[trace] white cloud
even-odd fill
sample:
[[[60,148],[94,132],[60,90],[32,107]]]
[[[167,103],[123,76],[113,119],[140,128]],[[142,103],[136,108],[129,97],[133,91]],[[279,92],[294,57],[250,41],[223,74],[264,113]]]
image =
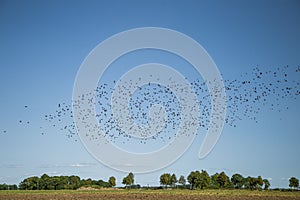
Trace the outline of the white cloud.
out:
[[[73,167],[77,168],[82,167],[89,167],[94,166],[97,164],[95,163],[72,163],[70,164],[45,164],[40,166],[40,168],[46,168],[44,169],[51,168],[68,168]]]
[[[87,167],[94,166],[97,164],[93,163],[78,163],[74,164],[71,164],[68,166],[73,167]]]
[[[281,180],[283,181],[284,180],[288,180],[288,178],[282,177]]]

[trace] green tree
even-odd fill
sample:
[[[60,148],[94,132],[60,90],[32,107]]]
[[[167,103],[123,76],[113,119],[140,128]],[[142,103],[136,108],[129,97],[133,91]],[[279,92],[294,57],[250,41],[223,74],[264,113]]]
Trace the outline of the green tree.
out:
[[[295,177],[291,177],[289,180],[289,187],[293,188],[294,189],[299,187],[299,180]]]
[[[245,184],[244,182],[245,188],[253,190],[257,189],[261,189],[264,183],[262,177],[260,176],[256,177],[258,178],[248,176],[245,180]]]
[[[172,174],[171,176],[170,183],[172,187],[175,187],[177,182],[177,178],[175,174]]]
[[[90,178],[86,179],[82,179],[80,182],[80,185],[84,187],[91,187],[92,185],[92,179]]]
[[[69,176],[68,179],[68,189],[72,189],[74,190],[79,188],[80,186],[80,177],[72,175],[73,176]]]
[[[263,179],[264,186],[264,190],[268,190],[269,186],[270,188],[270,183],[268,179]]]
[[[259,175],[256,181],[258,181],[255,183],[257,183],[256,187],[257,189],[261,189],[264,183],[262,177],[260,176]]]
[[[188,182],[190,183],[191,187],[190,189],[194,189],[196,185],[196,179],[200,179],[198,178],[202,175],[201,174],[198,170],[196,171],[194,171],[190,172],[190,173],[187,178]]]
[[[100,180],[96,181],[96,184],[97,186],[106,188],[113,187],[108,183],[110,182],[102,181],[104,180]]]
[[[111,176],[108,181],[108,182],[111,188],[112,187],[116,186],[116,180],[114,176]]]
[[[57,190],[64,189],[63,186],[64,184],[63,183],[64,181],[62,177],[58,176],[53,176],[55,177],[51,177],[51,184],[54,188],[54,190]]]
[[[256,189],[256,178],[248,176],[250,177],[248,177],[249,187],[251,190]]]
[[[244,181],[244,188],[246,189],[250,189],[250,186],[249,182],[250,176],[249,176],[245,178],[244,177],[243,183]]]
[[[130,186],[130,181],[128,177],[129,176],[127,176],[123,178],[122,184],[123,184],[127,187],[129,184]]]
[[[161,175],[160,178],[160,184],[165,186],[166,187],[169,185],[171,185],[171,175],[169,173],[165,173]]]
[[[50,178],[47,174],[43,174],[40,179],[40,189],[45,190],[51,189],[49,188],[50,186]]]
[[[85,180],[85,179],[80,180],[80,177],[72,175],[73,176],[55,176],[51,177],[46,174],[43,174],[40,178],[35,176],[27,178],[20,182],[19,187],[22,190],[51,190],[72,189],[76,189],[82,186],[89,187],[111,187],[109,183],[105,181],[101,180],[93,180],[89,178]],[[130,174],[128,180],[130,180],[130,184],[134,183],[133,182],[133,174]]]
[[[202,170],[199,176],[196,177],[195,182],[195,187],[198,188],[203,189],[208,187],[210,183],[210,177],[208,173],[204,170]]]
[[[219,173],[215,173],[215,174],[211,176],[210,187],[214,189],[219,189],[220,187],[220,186],[217,180],[219,175]]]
[[[17,185],[13,184],[15,185],[10,185],[3,183],[5,184],[0,184],[0,190],[17,190],[18,189]]]
[[[226,172],[221,172],[218,177],[217,180],[218,184],[219,182],[220,188],[224,188],[228,185],[230,181],[229,178],[225,173]]]
[[[125,184],[127,186],[125,187],[130,186],[134,184],[134,176],[132,172],[130,172],[127,176],[123,178],[122,184]]]
[[[236,189],[241,189],[243,187],[244,183],[244,177],[242,175],[238,174],[234,174],[233,176],[232,174],[231,181]]]
[[[186,182],[186,181],[183,175],[181,175],[178,181],[178,183],[184,186]]]
[[[132,172],[130,172],[128,176],[129,176],[130,180],[130,184],[133,185],[134,183],[134,176]]]
[[[33,176],[35,177],[30,177],[25,179],[19,184],[19,188],[22,190],[37,190],[41,188],[39,188],[39,184],[40,180],[39,177]]]

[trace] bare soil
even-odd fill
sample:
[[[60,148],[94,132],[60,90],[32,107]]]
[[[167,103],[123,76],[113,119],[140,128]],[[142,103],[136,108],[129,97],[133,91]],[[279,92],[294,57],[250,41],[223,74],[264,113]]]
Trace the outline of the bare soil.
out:
[[[97,200],[101,199],[110,200],[170,200],[232,200],[300,200],[300,194],[298,195],[282,194],[278,195],[270,193],[271,194],[253,194],[249,193],[245,194],[240,194],[236,193],[232,194],[219,194],[218,192],[207,194],[191,192],[186,191],[182,193],[174,192],[172,195],[172,192],[164,193],[166,192],[159,192],[152,191],[148,193],[146,192],[116,192],[112,191],[104,192],[87,191],[83,192],[59,192],[51,192],[37,193],[16,192],[8,193],[0,193],[0,200],[50,200]]]

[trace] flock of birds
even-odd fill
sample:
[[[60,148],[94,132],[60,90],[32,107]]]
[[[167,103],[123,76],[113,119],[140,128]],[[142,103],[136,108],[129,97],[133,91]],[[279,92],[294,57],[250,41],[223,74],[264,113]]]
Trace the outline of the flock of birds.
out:
[[[291,100],[298,100],[300,93],[299,81],[300,67],[293,68],[286,66],[266,70],[257,66],[250,72],[242,74],[239,78],[232,80],[224,80],[227,107],[225,124],[234,127],[238,126],[239,121],[250,119],[257,123],[259,122],[259,112],[264,109],[269,109],[280,113],[285,109],[289,109],[287,102]],[[175,94],[168,87],[155,83],[150,83],[140,87],[130,96],[129,107],[131,118],[135,123],[142,127],[149,125],[149,109],[154,105],[160,104],[164,109],[167,116],[164,129],[150,137],[139,138],[139,143],[144,144],[159,140],[164,143],[170,141],[176,135],[176,131],[180,125],[181,117],[180,104]],[[96,105],[96,118],[107,139],[114,143],[121,143],[126,144],[126,141],[132,140],[133,137],[120,129],[114,117],[111,107],[111,99],[116,81],[112,79],[111,83],[105,83],[98,85],[95,91],[95,96],[84,94],[72,102],[74,104],[85,103],[89,103],[93,106]],[[58,103],[55,111],[48,114],[44,114],[43,118],[51,127],[61,131],[69,138],[73,138],[77,142],[78,135],[75,124],[73,121],[72,104],[68,103]],[[200,110],[199,124],[201,129],[199,133],[208,128],[210,122],[211,112],[211,97],[205,82],[201,79],[195,79],[190,82],[192,88],[198,99]],[[29,125],[31,122],[25,119],[18,119],[17,123],[25,125]],[[49,129],[39,125],[40,134],[45,135]],[[25,105],[24,109],[30,110],[30,106]],[[8,129],[3,129],[2,133],[8,133]],[[98,139],[93,135],[93,139]]]

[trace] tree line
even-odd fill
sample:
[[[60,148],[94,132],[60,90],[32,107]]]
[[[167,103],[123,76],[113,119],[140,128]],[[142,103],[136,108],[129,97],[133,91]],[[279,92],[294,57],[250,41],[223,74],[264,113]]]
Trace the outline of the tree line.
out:
[[[260,189],[268,190],[270,186],[270,183],[268,179],[264,179],[260,176],[256,177],[244,177],[240,174],[236,173],[230,177],[224,172],[214,174],[210,176],[204,169],[200,171],[196,170],[189,173],[186,179],[182,174],[178,179],[175,174],[165,173],[160,176],[160,185],[164,187],[175,188],[198,189],[204,189],[208,188],[213,189],[239,189],[262,190]],[[116,187],[116,178],[113,176],[109,177],[108,181],[101,180],[93,180],[90,178],[86,179],[82,179],[78,176],[73,175],[71,176],[51,176],[44,174],[40,177],[35,176],[26,178],[18,184],[20,186],[14,185],[0,184],[0,190],[18,190],[16,189],[25,190],[56,190],[67,189],[74,190],[83,187],[103,188]],[[122,182],[125,186],[125,188],[140,188],[140,185],[134,185],[134,175],[131,171],[128,175],[123,178]],[[292,177],[289,180],[289,186],[293,189],[299,188],[299,179]]]
[[[249,177],[244,177],[240,174],[236,173],[231,176],[231,178],[224,173],[226,172],[216,173],[210,176],[205,169],[200,171],[196,170],[191,172],[187,177],[187,181],[183,175],[181,175],[178,180],[175,174],[165,173],[160,176],[160,184],[165,187],[176,187],[194,189],[204,189],[208,188],[213,189],[221,189],[226,188],[231,189],[235,188],[236,189],[246,189],[255,190],[260,189],[268,190],[271,185],[268,179],[264,179],[260,176],[256,177],[247,176]],[[299,188],[299,180],[292,176],[289,180],[289,187],[295,189]],[[185,183],[188,182],[188,184]]]
[[[240,174],[234,174],[231,178],[224,173],[226,172],[216,173],[210,176],[205,170],[199,171],[197,170],[192,172],[187,176],[187,180],[182,175],[177,181],[176,175],[167,173],[160,175],[160,184],[166,187],[174,187],[178,186],[177,183],[181,186],[185,186],[191,189],[204,189],[208,188],[213,189],[233,188],[240,189],[252,189],[250,190],[258,189],[262,189],[262,188],[267,190],[270,186],[270,180],[264,179],[260,176],[256,177],[244,177]],[[186,180],[189,184],[186,185]]]
[[[40,177],[35,176],[24,179],[19,185],[18,189],[23,190],[56,190],[67,189],[74,190],[83,187],[103,188],[114,187],[116,184],[116,180],[114,176],[110,177],[108,181],[100,180],[92,180],[91,178],[85,179],[80,179],[80,177],[75,175],[69,176],[49,176],[46,174],[44,174]]]

